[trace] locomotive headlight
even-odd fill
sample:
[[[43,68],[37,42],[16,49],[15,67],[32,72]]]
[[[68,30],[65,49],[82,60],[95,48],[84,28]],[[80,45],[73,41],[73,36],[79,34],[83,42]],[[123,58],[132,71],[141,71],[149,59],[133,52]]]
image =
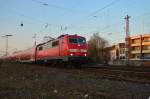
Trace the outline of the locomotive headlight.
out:
[[[73,56],[73,53],[71,53],[70,56]]]
[[[81,49],[81,52],[87,52],[87,50]]]
[[[84,54],[84,56],[87,56],[87,54]]]

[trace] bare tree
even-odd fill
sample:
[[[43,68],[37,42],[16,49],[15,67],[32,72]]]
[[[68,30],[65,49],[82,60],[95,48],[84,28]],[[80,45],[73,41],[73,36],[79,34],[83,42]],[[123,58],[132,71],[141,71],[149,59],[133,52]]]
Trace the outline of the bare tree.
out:
[[[108,57],[107,56],[107,52],[105,51],[108,51],[104,49],[109,45],[107,44],[109,44],[107,40],[99,36],[99,33],[94,33],[93,35],[88,42],[88,53],[89,57],[92,61],[102,63],[106,63]]]

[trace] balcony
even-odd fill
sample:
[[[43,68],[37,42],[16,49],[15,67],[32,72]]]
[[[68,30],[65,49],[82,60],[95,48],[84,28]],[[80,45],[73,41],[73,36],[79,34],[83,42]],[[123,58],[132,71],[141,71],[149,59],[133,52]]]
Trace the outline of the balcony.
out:
[[[150,49],[145,49],[147,50],[142,50],[142,53],[150,53]]]
[[[135,50],[131,51],[131,54],[136,54],[140,53],[140,50]]]
[[[138,43],[132,43],[131,46],[140,46],[142,44]]]
[[[150,42],[142,42],[142,45],[150,45]]]

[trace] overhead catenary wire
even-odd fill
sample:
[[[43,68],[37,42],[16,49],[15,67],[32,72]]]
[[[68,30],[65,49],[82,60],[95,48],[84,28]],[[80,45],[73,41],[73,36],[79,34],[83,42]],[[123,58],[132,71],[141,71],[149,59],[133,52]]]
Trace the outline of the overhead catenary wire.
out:
[[[39,23],[43,23],[45,27],[46,28],[52,24],[49,24],[49,23],[39,19],[32,17],[22,14],[18,13],[21,14],[19,15],[29,19],[36,21]],[[108,8],[113,5],[120,1],[121,0],[115,0],[109,3],[103,7],[93,12],[94,13],[96,14],[106,9],[107,8]],[[35,2],[36,1],[36,2],[41,4],[45,6],[49,6],[50,8],[50,4],[47,3],[39,0],[33,0],[31,0]],[[60,28],[61,28],[61,25],[56,25]],[[72,28],[69,26],[67,27],[70,27],[66,29],[68,29]],[[92,13],[91,14],[93,17]],[[53,23],[52,25],[54,25]],[[58,6],[58,8],[59,8],[59,7]],[[60,6],[60,8],[61,8],[61,7]],[[96,17],[97,19],[97,16]],[[109,25],[109,27],[110,27],[110,26]]]
[[[56,30],[61,29],[59,28],[63,25],[60,25],[49,23],[43,20],[39,19],[36,17],[31,16],[23,13],[24,12],[19,12],[19,11],[12,8],[4,7],[6,6],[1,6],[1,8],[6,9],[4,10],[10,14],[13,14],[19,16],[20,17],[24,17],[24,18],[36,23],[41,24],[43,25],[40,27],[43,27],[41,31],[37,31],[40,33],[44,30],[43,29],[47,31],[49,31],[49,28],[51,32],[50,33],[51,36],[56,36],[56,33],[53,33],[51,28],[54,27],[55,27]],[[26,23],[26,21],[22,20],[18,22],[19,26],[23,28],[24,26],[28,26],[24,23]],[[35,32],[37,32],[36,30]]]
[[[93,15],[95,15],[95,14],[100,12],[109,7],[120,1],[121,0],[115,0],[109,3],[103,7],[95,11],[88,15],[88,17],[92,16],[97,17]]]
[[[31,0],[34,2],[47,7],[51,7],[61,10],[67,11],[72,13],[73,12],[75,11],[69,8],[64,7],[55,5],[53,4],[48,3],[38,0]]]
[[[113,0],[113,1],[107,4],[101,8],[100,8],[97,10],[91,13],[82,19],[82,20],[81,22],[80,20],[80,24],[88,20],[86,19],[90,17],[91,17],[91,16],[95,18],[96,18],[98,17],[94,14],[96,14],[106,9],[106,8],[110,8],[109,7],[114,5],[115,4],[121,0]],[[72,26],[73,27],[76,25],[71,25],[70,28],[70,30]],[[79,21],[78,23],[76,24],[79,24]]]
[[[89,17],[98,18],[98,16],[96,14],[101,12],[107,8],[108,8],[113,5],[119,2],[120,1],[122,0],[115,0],[113,1],[107,5],[93,12],[86,17],[88,18]],[[103,28],[101,30],[100,29],[96,30],[99,31],[100,30],[101,32],[105,30],[114,26],[117,26],[115,25],[111,24],[113,25],[107,25]],[[121,22],[116,22],[113,24],[117,24]],[[83,20],[87,19],[86,18],[85,16]],[[131,5],[130,4],[130,6],[131,6]],[[128,5],[128,7],[129,7],[129,6]],[[83,22],[83,21],[82,20],[82,22]]]
[[[43,26],[45,29],[51,26],[59,28],[63,25],[54,24],[47,22],[43,20],[39,19],[36,17],[34,17],[30,16],[18,11],[11,8],[11,9],[7,7],[8,8],[4,7],[0,7],[3,8],[5,8],[8,13],[9,11],[9,15],[11,13],[21,17],[25,17],[24,18],[32,21],[33,22],[40,23],[38,24],[43,24]],[[21,28],[22,27],[23,27],[24,24],[22,20],[20,23]]]
[[[47,22],[44,22],[45,21],[39,20],[40,19],[34,18],[23,14],[25,14],[19,13],[15,11],[15,13],[16,13],[20,16],[39,22],[39,23],[42,23],[45,24],[45,28],[47,28],[48,26],[52,25]],[[69,9],[68,8],[60,7],[60,6],[53,5],[39,0],[31,0],[35,2],[45,6],[54,7],[54,8],[63,9],[63,10],[68,10],[69,11]],[[116,3],[117,1],[119,1],[119,0],[115,0],[114,1],[103,7],[104,8],[98,9],[98,10],[92,13],[97,13],[107,8],[107,7],[111,6]],[[61,28],[62,25],[55,25],[56,26]],[[54,25],[54,24],[53,25]],[[70,26],[69,27],[70,27]],[[68,29],[69,29],[69,28]]]
[[[32,17],[28,15],[26,15],[11,8],[11,9],[5,7],[6,11],[11,13],[8,14],[12,13],[18,16],[23,17],[32,21],[39,23],[44,23],[44,24],[48,22],[44,22],[44,21],[34,17]],[[4,7],[3,6],[3,8],[4,8]],[[21,23],[22,23],[22,22],[21,21]]]

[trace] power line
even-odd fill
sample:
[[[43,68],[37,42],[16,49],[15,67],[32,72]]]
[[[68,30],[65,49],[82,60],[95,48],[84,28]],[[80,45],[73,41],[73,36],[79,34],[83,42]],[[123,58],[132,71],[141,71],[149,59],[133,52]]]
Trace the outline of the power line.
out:
[[[47,27],[52,25],[57,27],[61,27],[61,25],[53,24],[47,22],[43,20],[39,19],[38,18],[27,15],[26,15],[11,8],[12,9],[7,8],[7,12],[10,12],[21,17],[23,17],[32,21],[42,24],[44,24],[44,27],[47,28]],[[23,24],[22,20],[20,25],[22,26]]]
[[[80,24],[86,21],[88,19],[85,19],[91,16],[94,16],[92,17],[97,18],[97,16],[93,15],[100,12],[101,11],[102,11],[107,8],[111,6],[120,1],[121,0],[115,0],[113,1],[101,8],[95,11],[88,15],[89,16],[84,17],[82,21],[80,21]],[[74,25],[73,25],[69,27],[74,27]],[[79,23],[78,22],[78,24],[79,24]]]
[[[12,9],[6,8],[8,13],[9,11],[10,12],[21,17],[23,17],[27,19],[29,19],[36,22],[41,23],[47,23],[34,17],[29,16],[19,12],[11,8]],[[9,14],[10,14],[11,13],[9,13]]]
[[[6,11],[10,14],[14,14],[18,16],[23,17],[27,19],[37,23],[42,24],[42,26],[44,30],[48,30],[50,27],[50,31],[52,26],[53,28],[54,26],[57,30],[61,30],[60,29],[62,25],[55,24],[49,23],[43,20],[39,19],[36,17],[29,16],[24,14],[25,13],[19,12],[18,11],[11,8],[7,8],[7,7],[2,6],[0,7],[6,9]],[[19,22],[19,26],[23,27],[24,26],[26,25],[22,22],[25,22],[21,20],[21,22]],[[50,35],[54,35],[56,34],[51,31],[50,34]],[[43,31],[43,30],[42,29],[42,31]]]
[[[92,16],[97,13],[98,13],[103,10],[111,6],[120,1],[121,0],[115,0],[110,3],[99,9],[95,11],[88,15],[88,17]],[[95,17],[95,16],[94,15],[94,17]]]
[[[51,7],[56,8],[61,10],[70,11],[68,12],[72,12],[74,11],[70,9],[65,7],[59,6],[52,4],[41,1],[37,0],[31,0],[34,2],[47,7]]]

